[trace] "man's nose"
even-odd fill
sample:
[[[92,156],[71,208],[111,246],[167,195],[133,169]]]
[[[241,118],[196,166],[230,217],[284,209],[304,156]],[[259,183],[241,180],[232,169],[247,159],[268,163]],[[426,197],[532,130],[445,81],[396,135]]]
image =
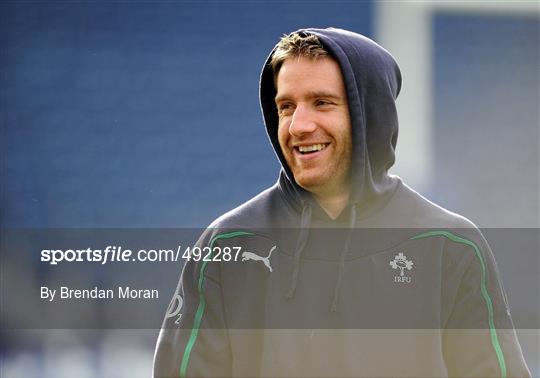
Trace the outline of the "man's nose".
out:
[[[315,120],[313,112],[304,105],[297,105],[292,117],[291,122],[289,126],[289,133],[294,136],[298,137],[304,134],[314,132],[317,126]]]

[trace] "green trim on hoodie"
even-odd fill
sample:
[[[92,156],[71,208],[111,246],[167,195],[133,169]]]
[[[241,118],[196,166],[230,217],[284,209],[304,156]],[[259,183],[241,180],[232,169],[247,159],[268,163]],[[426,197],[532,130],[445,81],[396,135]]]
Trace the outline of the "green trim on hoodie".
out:
[[[413,240],[436,236],[442,236],[454,242],[466,245],[473,248],[481,266],[481,292],[485,302],[488,314],[489,332],[490,332],[491,342],[496,354],[501,372],[501,377],[506,378],[507,372],[505,358],[498,337],[496,328],[494,322],[493,302],[487,290],[486,283],[487,279],[486,274],[486,269],[484,260],[476,243],[470,240],[461,237],[447,231],[435,230],[433,231],[425,232],[412,237]]]
[[[208,261],[204,261],[200,268],[198,285],[199,299],[200,299],[195,316],[194,325],[184,352],[180,368],[180,377],[185,378],[186,376],[188,366],[191,352],[196,342],[206,305],[203,289],[204,279],[204,274]],[[215,242],[220,239],[228,239],[240,236],[253,236],[257,234],[243,231],[236,231],[215,235],[210,241],[210,248],[213,249]]]

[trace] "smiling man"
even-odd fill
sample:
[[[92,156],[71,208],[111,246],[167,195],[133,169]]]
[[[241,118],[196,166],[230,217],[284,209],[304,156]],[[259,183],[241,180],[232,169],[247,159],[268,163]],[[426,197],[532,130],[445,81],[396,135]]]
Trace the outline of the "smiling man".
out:
[[[320,206],[334,219],[339,215],[348,201],[350,192],[350,174],[352,147],[351,134],[351,123],[343,78],[338,63],[327,55],[321,54],[319,58],[299,57],[282,61],[277,55],[272,63],[276,77],[277,94],[275,99],[279,115],[278,138],[282,152],[297,184],[313,194]]]
[[[186,263],[158,340],[154,364],[155,377],[391,377],[515,377],[529,376],[511,321],[509,309],[489,247],[473,223],[426,200],[387,171],[394,164],[398,130],[395,102],[401,87],[401,73],[393,57],[375,42],[354,32],[332,29],[303,29],[284,37],[273,49],[263,68],[260,87],[261,104],[268,136],[282,167],[277,183],[251,200],[215,220],[198,241],[198,246],[212,251],[211,259],[190,258]]]

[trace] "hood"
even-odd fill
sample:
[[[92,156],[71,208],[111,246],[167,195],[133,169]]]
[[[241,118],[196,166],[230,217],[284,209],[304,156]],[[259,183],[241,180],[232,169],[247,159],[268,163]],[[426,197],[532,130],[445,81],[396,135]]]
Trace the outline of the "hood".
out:
[[[298,32],[316,35],[325,48],[340,66],[345,83],[352,128],[352,152],[351,193],[350,202],[357,210],[359,214],[366,212],[376,204],[384,200],[396,186],[396,181],[388,176],[388,170],[395,162],[395,150],[398,132],[398,121],[395,102],[401,87],[401,76],[399,68],[395,60],[386,50],[370,39],[362,35],[336,28],[318,29],[299,29]],[[267,132],[275,152],[282,166],[281,179],[282,185],[289,199],[301,206],[305,200],[311,198],[311,194],[298,185],[281,151],[277,137],[278,121],[277,109],[274,100],[276,93],[270,61],[275,49],[268,56],[262,71],[260,85],[260,100]]]

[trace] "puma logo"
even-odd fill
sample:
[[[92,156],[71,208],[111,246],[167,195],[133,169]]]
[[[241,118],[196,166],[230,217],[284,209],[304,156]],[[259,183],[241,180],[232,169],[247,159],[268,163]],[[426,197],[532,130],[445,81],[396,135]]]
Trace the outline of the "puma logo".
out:
[[[242,255],[242,262],[250,260],[257,261],[262,261],[264,264],[269,270],[271,272],[273,271],[269,260],[273,251],[277,248],[277,246],[273,246],[266,257],[257,255],[251,252],[247,251],[243,252]]]

